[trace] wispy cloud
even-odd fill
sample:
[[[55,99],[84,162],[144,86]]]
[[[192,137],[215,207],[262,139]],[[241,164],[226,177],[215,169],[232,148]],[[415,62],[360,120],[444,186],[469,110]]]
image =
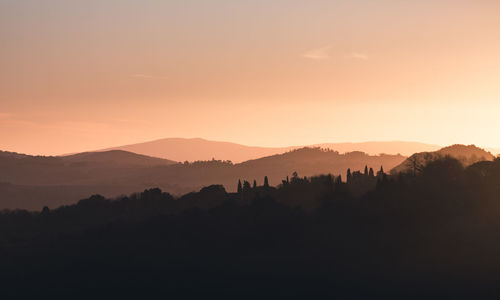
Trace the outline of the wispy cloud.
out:
[[[8,119],[12,117],[12,114],[8,113],[0,112],[0,119]]]
[[[332,58],[332,46],[328,45],[323,47],[312,49],[304,53],[302,57],[315,60],[324,60]],[[362,52],[350,52],[352,53],[348,53],[345,57],[347,59],[367,60],[370,58],[369,57],[366,53]]]
[[[154,123],[152,122],[147,120],[143,120],[124,118],[114,118],[110,120],[117,123],[135,124],[138,125],[151,125]]]
[[[130,76],[135,78],[150,79],[167,79],[168,77],[161,76],[157,76],[145,74],[133,74]]]
[[[353,59],[368,60],[369,57],[368,56],[366,53],[355,52],[351,52],[348,56],[347,54],[347,58]]]
[[[316,60],[323,60],[331,58],[329,53],[331,49],[331,46],[326,46],[320,48],[312,49],[303,54],[303,57],[306,58]]]

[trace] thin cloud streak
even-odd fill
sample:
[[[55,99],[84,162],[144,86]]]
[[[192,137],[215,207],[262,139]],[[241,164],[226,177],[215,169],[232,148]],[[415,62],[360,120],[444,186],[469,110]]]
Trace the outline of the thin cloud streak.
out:
[[[369,57],[368,56],[366,53],[355,52],[351,52],[353,53],[350,53],[347,57],[351,59],[368,60]]]
[[[320,48],[312,49],[303,54],[303,57],[306,58],[316,60],[323,60],[331,58],[329,53],[331,49],[331,46],[326,46]]]
[[[150,79],[168,79],[168,77],[160,76],[156,76],[145,74],[133,74],[130,76],[135,78]]]
[[[332,46],[331,47],[330,45],[319,48],[312,49],[304,53],[302,57],[315,60],[324,60],[332,58],[331,53]],[[348,59],[366,60],[370,59],[369,58],[367,54],[362,52],[351,52],[345,56],[347,60]]]
[[[10,119],[13,115],[9,113],[6,113],[0,112],[0,119]]]

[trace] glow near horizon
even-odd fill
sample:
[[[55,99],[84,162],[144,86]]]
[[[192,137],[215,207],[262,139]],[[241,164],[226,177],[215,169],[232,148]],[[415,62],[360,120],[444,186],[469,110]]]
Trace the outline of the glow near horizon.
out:
[[[3,1],[0,5],[0,37],[4,44],[0,51],[0,149],[35,154],[58,154],[96,149],[168,137],[199,137],[259,146],[284,146],[322,143],[392,140],[416,141],[442,145],[458,143],[500,148],[500,142],[496,137],[500,124],[497,116],[500,112],[500,39],[497,32],[500,27],[500,3],[496,1],[412,1],[352,1],[213,1],[209,4],[192,1],[170,1],[166,3],[151,1],[83,1],[70,4],[64,1]]]

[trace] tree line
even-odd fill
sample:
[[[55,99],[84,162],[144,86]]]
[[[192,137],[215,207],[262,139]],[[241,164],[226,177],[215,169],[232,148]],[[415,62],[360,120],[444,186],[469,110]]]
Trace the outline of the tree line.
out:
[[[308,297],[327,296],[345,299],[478,298],[497,295],[500,243],[497,237],[500,227],[500,160],[480,162],[466,168],[450,156],[428,163],[421,171],[388,175],[381,170],[376,174],[368,168],[361,172],[351,172],[351,178],[344,182],[340,176],[326,175],[304,177],[294,174],[275,187],[242,181],[240,191],[228,194],[222,185],[207,186],[199,191],[177,198],[156,188],[137,193],[110,200],[96,194],[73,205],[33,212],[19,210],[0,212],[0,279],[5,296],[65,295],[121,297],[173,296],[180,297],[214,296],[219,298],[241,296],[258,297]],[[362,194],[356,191],[361,185],[357,180],[375,184]]]

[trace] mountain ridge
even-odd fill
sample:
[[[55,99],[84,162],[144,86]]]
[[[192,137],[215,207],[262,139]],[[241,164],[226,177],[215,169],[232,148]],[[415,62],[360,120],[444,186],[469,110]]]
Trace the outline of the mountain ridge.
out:
[[[51,207],[74,202],[93,194],[98,193],[108,197],[115,197],[123,194],[137,192],[149,188],[157,187],[176,195],[198,190],[202,187],[214,184],[222,184],[230,191],[235,191],[238,179],[250,181],[257,180],[260,184],[267,175],[271,185],[276,185],[296,171],[301,176],[310,176],[324,174],[344,175],[348,168],[361,170],[366,165],[378,170],[382,164],[386,171],[403,161],[406,157],[399,155],[387,155],[371,156],[360,151],[342,154],[336,151],[305,147],[283,153],[235,164],[226,160],[216,160],[176,163],[155,158],[146,157],[148,163],[138,165],[129,161],[125,164],[102,162],[103,158],[115,155],[124,155],[122,151],[82,153],[67,157],[45,157],[23,156],[24,159],[11,158],[0,159],[0,168],[7,172],[0,173],[0,182],[5,182],[0,187],[0,194],[8,195],[8,199],[0,203],[0,208],[4,208],[8,200],[9,207],[39,209],[45,205]],[[124,153],[127,157],[131,156],[135,159],[144,159],[144,157],[133,153]],[[36,200],[45,194],[38,206]]]
[[[110,151],[87,152],[83,152],[75,154],[63,156],[61,157],[64,161],[69,162],[87,162],[112,163],[117,164],[124,163],[134,165],[154,165],[173,164],[178,162],[163,158],[159,158],[135,153],[127,151],[121,150],[108,150]]]
[[[407,156],[417,152],[439,150],[441,146],[416,142],[394,141],[379,141],[357,142],[333,143],[324,143],[298,146],[276,147],[271,147],[249,146],[230,142],[214,141],[201,138],[165,138],[146,142],[106,148],[96,151],[123,150],[128,151],[149,156],[163,158],[181,162],[188,161],[211,160],[212,158],[231,161],[237,163],[272,155],[284,153],[291,150],[307,147],[317,147],[326,148],[343,153],[357,151],[361,151],[371,155],[377,155],[382,153],[395,155],[399,154]]]
[[[491,161],[495,159],[495,156],[490,152],[484,149],[471,144],[471,145],[454,144],[440,149],[436,151],[428,152],[421,152],[413,154],[400,164],[392,169],[390,173],[394,174],[411,171],[415,172],[424,167],[427,163],[446,156],[450,156],[458,160],[466,167],[481,161]]]

